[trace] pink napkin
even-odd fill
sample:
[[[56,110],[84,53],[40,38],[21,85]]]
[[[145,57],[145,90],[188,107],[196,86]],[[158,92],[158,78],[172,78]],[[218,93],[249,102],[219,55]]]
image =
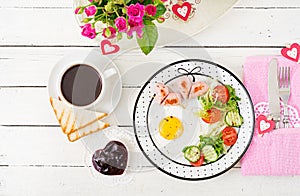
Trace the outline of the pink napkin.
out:
[[[258,135],[257,129],[255,129],[253,139],[246,153],[241,162],[243,175],[274,175],[278,176],[283,175],[300,175],[300,128],[281,128],[265,134],[262,137]],[[255,56],[247,58],[244,67],[244,83],[250,94],[254,105],[255,106],[268,102],[268,64],[273,57],[278,59],[279,66],[291,66],[291,96],[289,102],[290,108],[296,113],[291,116],[294,127],[299,127],[297,122],[300,122],[298,115],[300,104],[300,65],[289,60],[281,56]],[[260,111],[255,107],[256,116]]]

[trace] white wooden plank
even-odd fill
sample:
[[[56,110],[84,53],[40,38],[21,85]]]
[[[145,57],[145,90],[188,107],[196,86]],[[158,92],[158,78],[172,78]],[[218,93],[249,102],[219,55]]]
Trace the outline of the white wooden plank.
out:
[[[49,103],[49,99],[46,88],[33,88],[29,89],[0,89],[0,95],[2,102],[0,106],[2,109],[1,116],[3,117],[0,121],[2,125],[5,124],[13,125],[16,124],[23,123],[27,125],[34,124],[38,124],[33,122],[33,119],[35,119],[35,122],[43,122],[43,124],[56,124],[54,113],[51,111],[51,107]]]
[[[140,51],[134,51],[123,54],[113,60],[121,72],[124,86],[142,85],[154,72],[164,65],[178,60],[190,58],[198,58],[212,60],[220,63],[224,66],[231,68],[238,76],[242,76],[242,66],[247,56],[263,54],[268,55],[273,55],[280,54],[280,48],[213,48],[199,49],[195,48],[191,49],[185,48],[170,49],[156,50],[148,56],[140,55]],[[50,73],[55,64],[66,54],[71,54],[72,52],[90,50],[90,48],[64,47],[45,47],[40,48],[36,47],[24,47],[0,48],[0,86],[47,86]]]
[[[0,79],[1,86],[8,86],[6,85],[15,86],[35,86],[40,85],[47,86],[49,76],[51,71],[54,66],[58,61],[68,50],[64,50],[63,48],[53,48],[49,49],[43,48],[0,48],[0,65],[1,75]],[[76,51],[77,48],[73,48],[68,51]]]
[[[0,86],[46,86],[48,83],[48,79],[51,71],[55,64],[66,54],[72,54],[74,52],[92,50],[91,48],[80,48],[74,47],[70,48],[61,47],[43,48],[33,47],[26,48],[20,47],[14,48],[0,48]],[[182,59],[182,55],[169,49],[165,49],[163,50],[154,50],[149,56],[141,55],[139,50],[132,52],[123,53],[113,60],[116,66],[119,68],[122,75],[122,79],[125,86],[140,85],[156,70],[163,66],[162,61],[165,65],[176,60]],[[200,50],[196,50],[193,52],[197,52]],[[134,57],[135,61],[131,61]],[[164,58],[160,57],[164,56]]]
[[[0,114],[0,125],[58,125],[53,111],[50,104],[49,99],[48,92],[46,88],[2,88],[0,91],[0,107],[2,112]],[[106,120],[113,125],[132,125],[132,112],[131,110],[135,101],[136,89],[132,88],[127,89],[123,89],[123,95],[121,98],[120,103],[113,115]]]
[[[265,8],[279,8],[281,7],[286,9],[287,8],[299,8],[300,4],[298,0],[280,0],[282,1],[274,0],[263,0],[265,1],[257,0],[241,0],[233,7],[241,7],[258,8],[256,7]]]
[[[84,38],[81,36],[80,29],[71,10],[67,9],[40,9],[36,10],[26,9],[1,9],[1,17],[4,18],[10,15],[10,20],[2,20],[0,24],[0,41],[1,45],[10,44],[27,44],[31,45],[42,44],[62,45],[70,43],[70,42],[66,40],[74,40],[73,44],[85,44],[87,45],[95,42]],[[18,15],[11,15],[12,12],[18,12]],[[62,41],[65,40],[66,42]]]
[[[82,142],[78,142],[70,143],[59,127],[0,127],[0,133],[1,137],[0,142],[0,165],[41,165],[74,166],[84,166],[84,157],[86,152]]]
[[[194,39],[198,41],[199,45],[220,46],[284,46],[288,43],[300,41],[300,39],[296,32],[299,32],[294,21],[295,16],[300,15],[300,9],[295,9],[287,11],[283,9],[270,10],[266,9],[255,9],[243,10],[236,9],[231,11],[205,30],[194,36]]]
[[[46,125],[57,126],[59,125],[56,119],[53,111],[50,104],[47,89],[45,88],[5,88],[0,90],[0,107],[2,112],[0,114],[0,125],[16,125],[35,126]],[[127,126],[132,126],[132,120],[134,104],[139,91],[139,89],[133,88],[125,88],[123,90],[121,99],[117,107],[112,115],[104,120],[112,125]]]
[[[178,180],[165,175],[158,171],[153,171],[134,175],[134,179],[131,183],[114,187],[110,187],[91,177],[87,168],[58,168],[36,167],[1,167],[0,174],[5,178],[0,180],[2,186],[0,186],[0,194],[7,196],[15,196],[24,195],[37,196],[42,195],[46,196],[85,195],[143,195],[147,196],[154,195],[177,195],[181,193],[188,195],[193,195],[197,194],[206,195],[223,195],[225,196],[240,195],[250,196],[255,195],[259,196],[264,195],[299,195],[300,176],[274,177],[249,177],[241,176],[239,169],[233,169],[221,176],[210,180],[194,182]]]
[[[56,119],[50,104],[47,89],[45,88],[5,88],[0,90],[0,98],[1,102],[0,107],[3,112],[0,113],[0,125],[26,125],[24,126],[33,125],[33,126],[40,125],[59,125]],[[132,118],[134,105],[139,89],[131,88],[125,88],[122,93],[123,95],[118,106],[110,117],[106,118],[106,122],[110,123],[111,125],[130,126],[132,125]]]
[[[64,135],[59,127],[0,127],[0,167],[4,165],[12,167],[51,167],[82,167],[86,166],[88,153],[82,142],[80,140],[72,143],[68,141],[66,135]],[[144,157],[144,159],[141,166],[148,170],[154,169],[150,162]],[[126,130],[134,132],[133,128],[125,127]],[[241,164],[237,164],[234,168],[239,168]],[[143,157],[141,153],[139,156]],[[93,135],[89,136],[93,138]]]
[[[40,1],[32,0],[17,0],[13,1],[6,1],[5,4],[0,5],[0,8],[26,8],[40,8],[45,9],[50,8],[54,8],[58,9],[63,8],[71,8],[73,5],[73,1],[69,0],[50,0],[52,1],[46,0],[38,0]],[[233,7],[286,7],[299,7],[299,1],[297,0],[280,0],[282,1],[274,0],[263,0],[265,1],[257,0],[241,0]]]
[[[89,158],[89,153],[83,144],[80,140],[72,143],[68,141],[67,136],[62,133],[60,127],[0,127],[0,165],[7,165],[11,167],[17,167],[15,166],[26,167],[85,167]],[[146,167],[145,169],[149,170],[153,169],[151,164],[142,154],[136,155],[135,153],[129,152],[131,156],[140,156],[144,159],[141,162],[141,167]],[[99,148],[105,146],[105,141],[99,141]],[[127,130],[133,132],[133,128],[127,128]],[[94,137],[92,135],[88,137]]]
[[[73,5],[73,1],[71,0],[38,0],[40,1],[32,0],[24,0],[8,1],[6,0],[5,4],[1,4],[0,8],[21,8],[19,9],[38,8],[47,9],[54,8],[58,9],[63,8],[69,8],[71,9]]]
[[[195,45],[222,46],[253,46],[257,45],[270,46],[274,45],[279,46],[291,41],[299,41],[298,33],[300,28],[295,19],[296,16],[300,15],[300,9],[292,9],[288,11],[281,9],[270,10],[268,9],[233,9],[214,24],[194,37],[199,43]],[[34,11],[27,9],[1,9],[0,18],[4,18],[10,16],[10,20],[3,20],[0,24],[0,45],[92,45],[96,46],[99,44],[81,36],[80,29],[77,24],[71,11],[60,9],[38,9]],[[18,14],[11,15],[12,12],[18,12]],[[259,23],[250,21],[260,21]]]

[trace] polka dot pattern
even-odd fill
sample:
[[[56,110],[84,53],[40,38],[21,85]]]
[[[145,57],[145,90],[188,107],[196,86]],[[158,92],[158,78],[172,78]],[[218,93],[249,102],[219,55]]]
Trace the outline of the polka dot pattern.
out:
[[[184,60],[168,65],[154,74],[149,81],[145,84],[141,90],[136,103],[134,113],[134,125],[136,138],[140,148],[149,161],[160,170],[169,175],[180,179],[189,180],[201,180],[211,178],[219,175],[230,169],[232,167],[238,162],[246,151],[249,145],[253,135],[254,125],[254,113],[252,103],[248,93],[242,83],[229,71],[223,67],[214,63],[202,60]],[[194,167],[184,164],[177,160],[178,157],[174,157],[166,156],[162,151],[164,150],[157,148],[157,147],[151,136],[148,124],[149,118],[148,113],[149,108],[153,101],[153,85],[158,82],[167,83],[174,78],[182,76],[183,73],[179,72],[177,68],[183,68],[189,72],[198,67],[202,68],[198,73],[194,73],[197,79],[197,74],[215,79],[224,84],[230,85],[237,90],[236,91],[237,96],[241,98],[239,105],[241,114],[244,119],[244,123],[238,130],[238,139],[235,145],[232,146],[229,151],[215,162],[198,167]]]

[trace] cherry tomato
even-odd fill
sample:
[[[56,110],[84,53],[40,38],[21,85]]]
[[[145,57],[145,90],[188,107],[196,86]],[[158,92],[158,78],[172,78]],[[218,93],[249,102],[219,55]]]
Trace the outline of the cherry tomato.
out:
[[[230,95],[229,97],[229,92],[226,86],[222,85],[217,85],[213,90],[212,95],[214,100],[216,100],[220,101],[224,104],[228,102]]]
[[[222,139],[225,145],[230,146],[231,146],[236,143],[238,136],[236,130],[232,127],[227,127],[223,129],[222,132]]]
[[[195,167],[197,167],[201,166],[204,162],[204,156],[205,155],[201,154],[200,159],[198,161],[194,162],[190,162],[191,165]]]
[[[219,121],[221,116],[221,111],[215,108],[213,108],[211,109],[206,111],[207,113],[206,115],[202,117],[202,120],[205,122],[210,124],[215,123]]]

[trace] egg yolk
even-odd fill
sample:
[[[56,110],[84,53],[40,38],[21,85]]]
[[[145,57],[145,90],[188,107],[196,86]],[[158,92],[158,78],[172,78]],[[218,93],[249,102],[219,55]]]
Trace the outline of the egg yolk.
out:
[[[182,122],[177,118],[173,116],[168,116],[161,121],[159,125],[159,132],[162,137],[168,140],[172,140],[177,138],[181,136],[184,130]]]

